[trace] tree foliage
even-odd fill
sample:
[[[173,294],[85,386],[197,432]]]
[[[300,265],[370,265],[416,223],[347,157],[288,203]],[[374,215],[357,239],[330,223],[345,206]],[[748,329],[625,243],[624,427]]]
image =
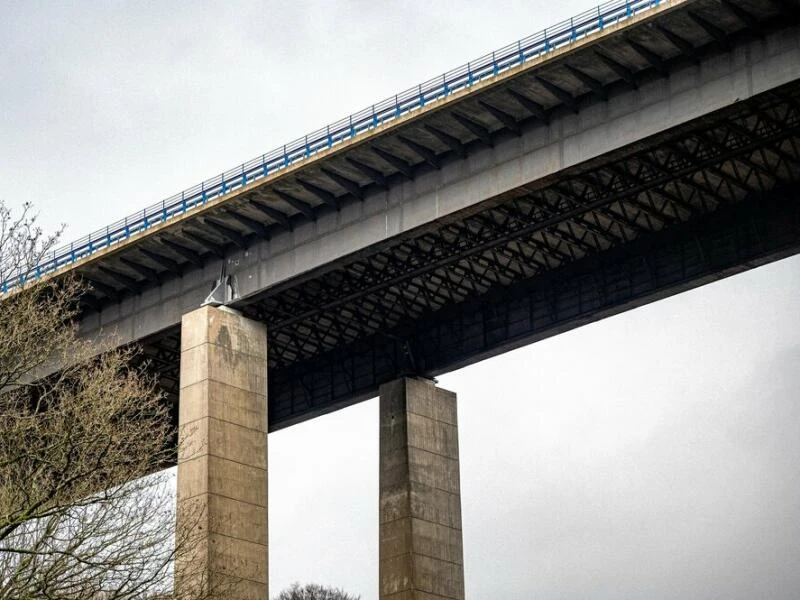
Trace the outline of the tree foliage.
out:
[[[113,599],[150,598],[170,592],[172,563],[177,553],[191,546],[190,531],[174,533],[173,489],[163,468],[174,452],[168,409],[152,380],[130,366],[134,350],[102,348],[79,338],[74,322],[83,285],[75,279],[24,281],[44,254],[51,251],[59,236],[44,236],[28,206],[18,219],[0,202],[0,281],[13,277],[20,285],[0,297],[0,598]]]
[[[338,588],[328,587],[313,583],[302,586],[296,582],[288,588],[279,593],[273,600],[360,600],[360,596],[356,596],[349,594]]]

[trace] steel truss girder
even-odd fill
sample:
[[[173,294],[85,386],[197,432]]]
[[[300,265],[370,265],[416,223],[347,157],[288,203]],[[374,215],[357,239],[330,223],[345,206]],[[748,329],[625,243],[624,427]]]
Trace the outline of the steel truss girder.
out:
[[[702,283],[747,265],[757,264],[796,251],[800,242],[796,203],[786,199],[800,180],[800,115],[795,86],[741,104],[628,149],[621,149],[602,161],[564,171],[558,183],[530,184],[513,197],[487,203],[482,210],[451,219],[395,245],[356,258],[298,284],[271,291],[238,308],[267,324],[270,337],[270,395],[272,427],[279,427],[372,395],[380,383],[406,373],[434,374]],[[178,375],[167,367],[170,351],[177,365],[176,340],[153,356],[153,368],[162,373],[161,384],[175,392]]]
[[[755,167],[743,175],[736,162],[753,162],[752,154],[795,134],[800,124],[800,112],[778,96],[757,111],[743,110],[705,126],[687,129],[647,150],[636,152],[588,172],[578,172],[559,183],[427,233],[282,293],[267,297],[247,310],[266,322],[278,344],[272,344],[271,364],[276,368],[316,355],[429,313],[500,286],[504,286],[677,224],[742,198],[756,183],[763,192],[776,183],[776,179],[750,181]]]
[[[449,307],[422,320],[360,340],[350,347],[270,371],[270,428],[275,429],[375,395],[380,384],[411,372],[431,376],[576,327],[639,306],[800,251],[800,205],[797,187],[776,191],[755,201],[728,206],[673,228],[651,234],[629,244],[579,260],[545,274]],[[410,351],[414,359],[413,370],[407,356]]]

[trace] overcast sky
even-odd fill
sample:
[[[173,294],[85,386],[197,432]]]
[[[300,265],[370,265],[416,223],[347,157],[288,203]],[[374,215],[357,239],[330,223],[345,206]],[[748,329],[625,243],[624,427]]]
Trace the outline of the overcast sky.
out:
[[[439,384],[459,394],[466,589],[468,598],[790,599],[800,595],[800,259],[796,257],[609,319],[441,377]],[[501,1],[474,3],[446,1],[232,2],[0,2],[0,197],[13,207],[33,201],[48,229],[66,223],[67,242],[321,126],[505,44],[593,6],[583,1]],[[369,600],[377,599],[378,404],[373,400],[270,435],[270,575],[273,594],[296,579],[338,585]]]

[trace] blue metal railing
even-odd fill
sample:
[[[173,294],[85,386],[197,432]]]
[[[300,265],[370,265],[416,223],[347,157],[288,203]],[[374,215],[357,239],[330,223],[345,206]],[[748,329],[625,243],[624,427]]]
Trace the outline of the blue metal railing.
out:
[[[110,247],[154,225],[165,222],[211,200],[230,193],[248,184],[333,147],[408,113],[419,109],[431,102],[504,72],[513,67],[531,60],[656,6],[662,0],[610,0],[591,10],[506,46],[338,121],[229,170],[51,252],[31,270],[14,274],[0,284],[0,293],[4,293],[17,286],[52,272],[103,249]]]

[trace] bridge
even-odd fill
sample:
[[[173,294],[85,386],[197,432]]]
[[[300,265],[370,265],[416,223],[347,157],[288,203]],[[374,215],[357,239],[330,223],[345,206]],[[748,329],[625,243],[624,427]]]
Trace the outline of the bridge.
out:
[[[179,455],[179,502],[200,496],[219,520],[203,552],[210,573],[242,577],[241,598],[266,595],[266,433],[380,394],[381,398],[380,598],[464,597],[455,394],[435,387],[434,376],[582,325],[793,254],[800,250],[800,51],[799,6],[792,0],[615,0],[442,75],[239,166],[56,251],[35,269],[0,284],[5,293],[26,279],[77,275],[92,285],[81,306],[81,334],[140,345],[173,404],[179,426],[199,424],[206,448],[198,454]]]

